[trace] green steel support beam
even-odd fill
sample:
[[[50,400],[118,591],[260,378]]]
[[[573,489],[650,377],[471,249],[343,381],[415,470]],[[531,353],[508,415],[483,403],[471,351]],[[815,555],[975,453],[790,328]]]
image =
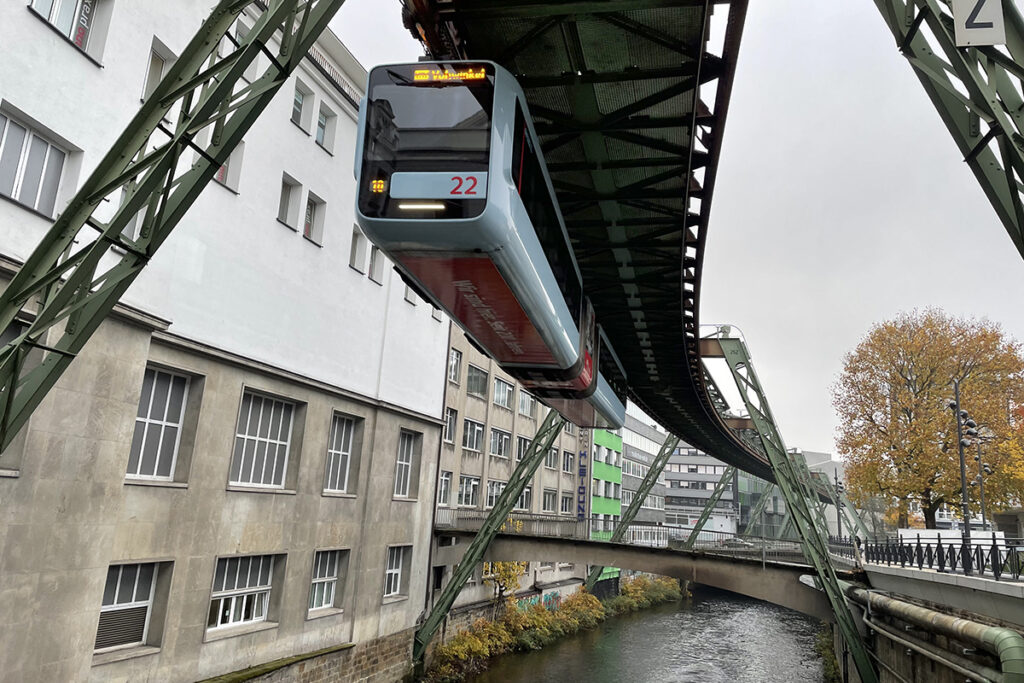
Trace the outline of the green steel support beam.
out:
[[[775,488],[775,484],[769,484],[760,497],[752,510],[745,530],[742,535],[746,536],[752,534],[752,530],[756,522],[763,526],[761,519],[767,506],[767,502],[772,498],[772,494]]]
[[[802,485],[798,467],[787,452],[744,343],[741,339],[723,336],[717,339],[749,415],[754,422],[786,503],[787,511],[798,531],[805,555],[816,571],[818,579],[830,603],[838,625],[856,666],[862,683],[877,683],[879,679],[866,646],[859,633],[853,616],[830,560],[829,550],[807,500],[812,493]]]
[[[706,504],[692,531],[683,544],[683,548],[688,549],[692,548],[700,532],[706,523],[725,490],[727,485],[732,479],[735,473],[735,467],[729,466],[722,475]]]
[[[204,189],[321,34],[345,0],[220,0],[183,52],[67,206],[0,297],[0,330],[6,330],[17,320],[25,324],[24,330],[0,352],[0,451],[5,450],[32,413]],[[236,40],[232,29],[239,14],[252,6],[260,15],[245,39]],[[243,75],[262,51],[270,58],[268,68],[249,84]],[[100,219],[102,205],[118,207],[111,219]]]
[[[850,502],[845,493],[839,493],[840,500],[844,506],[845,511],[850,517],[856,527],[862,534],[861,538],[865,540],[874,536],[867,526],[856,507]]]
[[[454,570],[451,578],[434,604],[429,614],[419,627],[415,636],[413,652],[414,662],[421,663],[431,640],[475,568],[481,561],[492,540],[506,522],[520,496],[541,463],[545,458],[551,445],[560,433],[566,422],[556,411],[550,410],[534,436],[524,457],[515,468],[506,486],[467,549],[461,561]]]
[[[851,539],[857,536],[857,528],[848,516],[848,510],[844,509],[843,503],[840,497],[840,494],[833,485],[829,484],[824,488],[828,494],[832,504],[836,509],[840,511],[840,518],[846,528]],[[836,533],[841,536],[842,529],[838,528]]]
[[[1024,22],[1013,0],[1002,0],[1006,34],[1006,48],[985,47],[956,47],[950,3],[937,0],[873,0],[896,41],[898,48],[907,59],[1019,252],[1024,256],[1024,210],[1022,206],[1022,180],[1024,176],[1024,98],[1021,91],[1020,78],[1024,72]]]
[[[661,474],[665,465],[681,439],[673,435],[669,434],[664,441],[658,454],[653,461],[627,509],[623,514],[612,533],[610,542],[620,542],[625,535],[630,525],[635,518],[647,496]],[[587,592],[592,590],[604,568],[603,566],[593,566],[584,585]]]

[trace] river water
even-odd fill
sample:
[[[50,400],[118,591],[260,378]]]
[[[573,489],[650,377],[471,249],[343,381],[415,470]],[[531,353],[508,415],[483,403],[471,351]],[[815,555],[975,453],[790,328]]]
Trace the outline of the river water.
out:
[[[634,683],[657,682],[704,683],[819,683],[822,679],[822,664],[813,647],[821,622],[778,606],[699,586],[691,599],[611,619],[594,630],[572,636],[539,651],[498,658],[487,672],[474,679],[477,683],[575,683]]]

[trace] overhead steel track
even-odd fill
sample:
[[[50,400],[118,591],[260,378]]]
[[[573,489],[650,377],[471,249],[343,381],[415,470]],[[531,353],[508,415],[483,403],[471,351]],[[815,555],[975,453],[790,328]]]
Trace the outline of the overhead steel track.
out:
[[[406,24],[421,39],[432,57],[494,60],[513,72],[523,85],[590,298],[626,369],[632,399],[660,423],[695,446],[755,475],[774,481],[769,461],[756,440],[727,425],[722,403],[703,367],[698,329],[702,262],[720,149],[747,4],[746,0],[606,0],[547,2],[536,0],[405,0]]]

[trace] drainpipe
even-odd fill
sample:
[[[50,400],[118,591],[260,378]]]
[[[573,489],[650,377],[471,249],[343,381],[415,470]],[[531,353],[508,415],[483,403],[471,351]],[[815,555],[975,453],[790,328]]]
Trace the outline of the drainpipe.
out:
[[[878,612],[892,616],[937,634],[947,636],[997,655],[1000,660],[1004,683],[1024,683],[1024,637],[1012,629],[989,626],[965,619],[956,617],[864,589],[844,581],[839,581],[845,593],[851,600],[867,607],[869,613]]]

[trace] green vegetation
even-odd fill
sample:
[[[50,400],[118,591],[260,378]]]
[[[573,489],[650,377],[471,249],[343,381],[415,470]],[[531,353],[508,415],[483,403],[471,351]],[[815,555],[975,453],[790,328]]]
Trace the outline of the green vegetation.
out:
[[[621,594],[602,602],[583,590],[564,599],[558,609],[549,610],[541,605],[534,605],[528,609],[520,609],[510,598],[506,603],[504,614],[494,622],[479,618],[468,630],[464,630],[436,649],[431,666],[422,680],[431,683],[456,683],[486,669],[491,658],[510,652],[522,652],[539,649],[562,637],[595,627],[606,618],[641,609],[662,603],[681,600],[682,594],[678,581],[665,577],[652,579],[641,576],[622,581]]]
[[[839,665],[834,651],[832,626],[828,623],[824,623],[816,636],[815,650],[822,659],[823,667],[823,675],[822,679],[823,683],[841,683],[842,677]]]

